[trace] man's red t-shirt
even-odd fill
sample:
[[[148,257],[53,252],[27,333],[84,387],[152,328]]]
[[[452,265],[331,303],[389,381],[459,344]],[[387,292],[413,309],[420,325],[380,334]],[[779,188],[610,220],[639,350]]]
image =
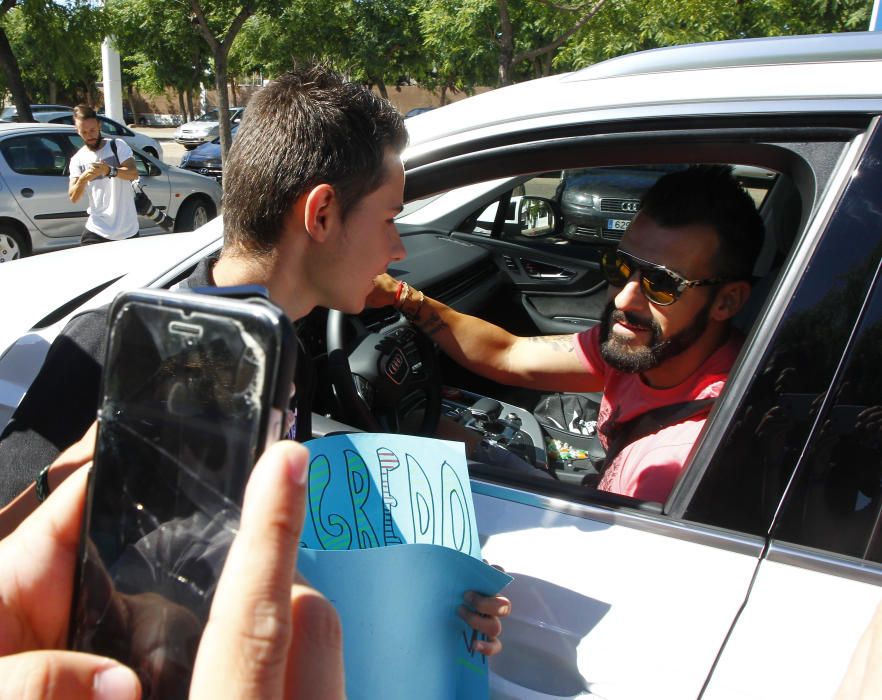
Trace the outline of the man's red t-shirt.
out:
[[[740,350],[743,338],[735,336],[711,354],[693,374],[677,386],[665,389],[655,389],[645,384],[640,375],[620,372],[607,365],[600,356],[599,325],[591,329],[574,336],[574,347],[583,364],[590,373],[604,378],[604,392],[598,415],[597,428],[605,448],[608,444],[607,437],[616,426],[653,409],[686,401],[717,397],[721,392],[729,372]],[[683,468],[687,457],[706,420],[706,413],[667,427],[639,439],[624,447],[605,470],[598,489],[651,501],[664,502]]]

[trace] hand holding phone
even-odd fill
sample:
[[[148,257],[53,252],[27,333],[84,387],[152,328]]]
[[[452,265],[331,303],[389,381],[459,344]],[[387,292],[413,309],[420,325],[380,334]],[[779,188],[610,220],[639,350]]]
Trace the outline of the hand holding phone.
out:
[[[83,537],[71,618],[70,648],[113,657],[139,672],[144,698],[185,698],[195,655],[229,546],[235,535],[245,484],[259,453],[282,436],[293,377],[295,344],[289,321],[279,309],[262,298],[246,301],[199,294],[142,290],[121,295],[111,307],[96,451],[83,524]]]
[[[333,700],[344,697],[342,642],[339,620],[332,605],[315,590],[301,584],[290,585],[305,511],[306,449],[285,441],[262,455],[249,483],[241,524],[219,584],[210,624],[202,637],[190,694],[191,700],[213,700],[219,697],[258,697],[272,699],[292,696]],[[139,682],[133,671],[103,656],[63,651],[63,646],[86,489],[86,468],[69,477],[13,534],[0,542],[0,560],[7,563],[0,570],[0,623],[7,632],[0,650],[0,700],[24,698],[27,689],[43,688],[46,700],[77,698],[125,700],[136,698]],[[256,609],[272,611],[278,624],[269,627],[252,612]]]

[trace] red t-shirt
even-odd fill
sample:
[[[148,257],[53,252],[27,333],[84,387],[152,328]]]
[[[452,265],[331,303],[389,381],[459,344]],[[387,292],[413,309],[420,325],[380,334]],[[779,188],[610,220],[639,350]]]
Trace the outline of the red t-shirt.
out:
[[[607,365],[600,356],[599,325],[574,336],[574,347],[583,364],[590,373],[604,378],[604,390],[597,421],[601,442],[607,447],[607,437],[616,426],[650,410],[667,405],[719,396],[729,372],[740,350],[743,338],[736,335],[719,348],[686,380],[673,388],[655,389],[645,384],[640,375],[620,372]],[[598,489],[651,501],[664,502],[683,468],[687,457],[706,420],[706,413],[667,427],[639,439],[624,447],[606,469]]]

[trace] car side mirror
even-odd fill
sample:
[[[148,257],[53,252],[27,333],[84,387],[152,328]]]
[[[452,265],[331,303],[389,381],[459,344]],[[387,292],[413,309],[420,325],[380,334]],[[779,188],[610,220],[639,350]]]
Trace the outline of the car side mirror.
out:
[[[514,197],[512,202],[515,206],[515,214],[514,219],[517,223],[518,233],[522,236],[532,238],[544,237],[555,233],[558,229],[561,219],[557,212],[555,205],[551,200],[542,197],[532,196],[523,196],[521,197]]]

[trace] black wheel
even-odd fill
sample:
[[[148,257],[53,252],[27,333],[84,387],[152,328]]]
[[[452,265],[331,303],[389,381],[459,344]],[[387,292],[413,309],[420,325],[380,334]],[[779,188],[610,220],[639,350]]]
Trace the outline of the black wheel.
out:
[[[192,231],[211,221],[216,215],[216,208],[213,202],[203,197],[192,197],[183,203],[178,212],[175,222],[175,231]]]
[[[26,237],[10,225],[0,225],[0,263],[6,262],[25,257],[30,253],[30,247]]]
[[[145,126],[147,125],[147,121],[146,118],[142,117],[141,116],[138,120],[138,124],[141,126]]]
[[[185,149],[189,151],[194,149],[200,144],[183,144]]]
[[[426,436],[435,436],[440,416],[442,383],[432,342],[402,317],[376,332],[372,332],[355,316],[348,316],[332,309],[328,314],[326,331],[329,376],[348,424],[373,432],[403,432],[402,426],[414,421],[406,421],[411,410],[422,410],[422,419],[416,433]]]

